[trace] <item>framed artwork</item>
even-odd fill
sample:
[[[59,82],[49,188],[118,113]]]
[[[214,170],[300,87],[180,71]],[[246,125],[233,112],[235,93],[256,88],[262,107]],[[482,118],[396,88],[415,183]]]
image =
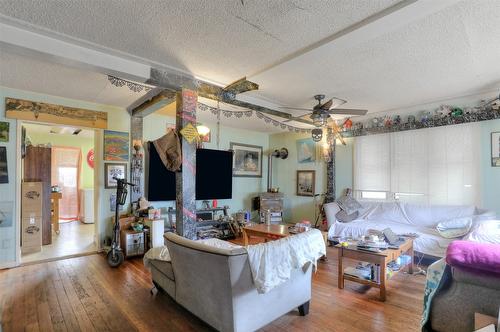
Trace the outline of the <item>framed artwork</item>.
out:
[[[9,122],[0,122],[0,142],[8,142],[9,140]]]
[[[14,202],[10,201],[3,201],[1,202],[0,203],[0,228],[3,227],[11,227],[13,224],[13,216]]]
[[[316,160],[316,145],[312,138],[305,138],[303,139],[299,139],[296,141],[297,151],[297,159],[298,163],[304,163],[315,162]]]
[[[492,166],[495,167],[500,167],[500,132],[492,132],[491,135],[491,158]]]
[[[315,171],[313,170],[297,170],[297,189],[296,187],[297,196],[314,196],[315,190]]]
[[[257,146],[238,143],[230,142],[230,149],[233,150],[233,176],[238,177],[262,177],[262,155],[263,151],[261,146]]]
[[[127,162],[129,159],[129,134],[126,132],[120,132],[116,131],[104,130],[104,161],[112,161]]]
[[[1,146],[3,147],[0,147],[0,184],[4,184],[8,183],[8,170],[7,155],[7,151],[6,147]]]
[[[111,194],[109,198],[110,207],[110,211],[113,212],[115,212],[116,208],[116,194]],[[119,209],[119,211],[123,211],[123,207],[124,208],[122,205],[118,205]]]
[[[117,182],[113,178],[113,177],[120,178],[125,178],[127,173],[127,164],[125,163],[106,163],[105,166],[105,188],[107,189],[116,188],[117,186]]]

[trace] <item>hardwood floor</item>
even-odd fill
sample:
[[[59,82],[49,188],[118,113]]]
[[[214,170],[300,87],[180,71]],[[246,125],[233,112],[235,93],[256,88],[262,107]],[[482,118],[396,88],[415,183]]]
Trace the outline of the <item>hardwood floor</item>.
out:
[[[102,254],[82,257],[32,265],[0,271],[0,314],[3,331],[202,331],[211,331],[211,328],[174,302],[169,296],[161,293],[152,297],[149,291],[151,286],[150,275],[140,259],[129,260],[117,269],[109,268]],[[297,311],[290,312],[262,329],[264,331],[418,331],[421,312],[425,276],[398,274],[389,281],[386,302],[378,302],[378,289],[370,289],[356,283],[346,282],[344,291],[337,288],[337,270],[336,249],[329,247],[328,252],[329,260],[318,264],[318,269],[313,278],[313,293],[309,316],[300,317]]]

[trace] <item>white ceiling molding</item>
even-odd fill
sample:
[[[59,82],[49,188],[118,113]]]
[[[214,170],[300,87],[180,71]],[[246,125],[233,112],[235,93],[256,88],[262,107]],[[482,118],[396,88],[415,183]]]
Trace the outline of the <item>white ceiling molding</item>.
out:
[[[79,46],[77,44],[30,31],[15,26],[0,22],[0,45],[3,51],[8,51],[34,57],[42,60],[73,66],[78,68],[126,78],[141,82],[145,82],[149,78],[151,67],[148,65],[92,49],[88,47]]]

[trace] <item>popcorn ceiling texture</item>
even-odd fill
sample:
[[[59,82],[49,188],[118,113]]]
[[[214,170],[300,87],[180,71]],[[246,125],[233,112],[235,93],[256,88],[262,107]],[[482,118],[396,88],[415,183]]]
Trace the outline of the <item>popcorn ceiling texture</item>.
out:
[[[196,75],[226,84],[260,69],[298,50],[310,45],[398,2],[393,0],[319,1],[295,0],[243,0],[228,0],[220,1],[202,0],[171,1],[123,0],[56,0],[33,1],[29,0],[1,0],[0,13],[58,32],[192,72]]]
[[[191,72],[195,75],[226,84],[241,77],[255,72],[393,5],[398,1],[355,0],[351,1],[285,1],[245,0],[217,1],[120,1],[74,0],[58,1],[0,0],[0,13],[21,20],[68,35]],[[340,49],[329,43],[249,78],[260,84],[260,91],[244,94],[290,106],[313,106],[313,94],[322,93],[348,100],[345,108],[366,108],[373,112],[405,108],[450,98],[487,92],[493,97],[500,87],[500,0],[465,0],[452,5],[421,19],[405,24],[357,45]],[[125,106],[136,96],[100,87],[105,84],[103,77],[93,77],[91,73],[69,75],[79,79],[72,83],[64,79],[65,70],[30,64],[28,59],[0,54],[2,75],[1,84],[6,85],[24,75],[36,76],[31,81],[24,79],[22,85],[15,88],[39,91],[29,86],[38,84],[46,90],[40,92],[60,95],[67,92],[70,98],[83,99],[93,96],[95,102]],[[59,84],[46,77],[47,72],[59,79]],[[36,68],[46,68],[37,75]]]

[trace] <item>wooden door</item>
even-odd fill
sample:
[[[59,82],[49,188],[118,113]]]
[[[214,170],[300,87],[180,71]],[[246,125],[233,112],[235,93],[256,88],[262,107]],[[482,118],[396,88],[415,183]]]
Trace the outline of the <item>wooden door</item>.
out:
[[[24,159],[24,181],[29,182],[43,182],[42,194],[43,198],[42,205],[43,210],[42,213],[42,245],[52,244],[51,206],[51,148],[28,146],[26,148],[26,155]]]

